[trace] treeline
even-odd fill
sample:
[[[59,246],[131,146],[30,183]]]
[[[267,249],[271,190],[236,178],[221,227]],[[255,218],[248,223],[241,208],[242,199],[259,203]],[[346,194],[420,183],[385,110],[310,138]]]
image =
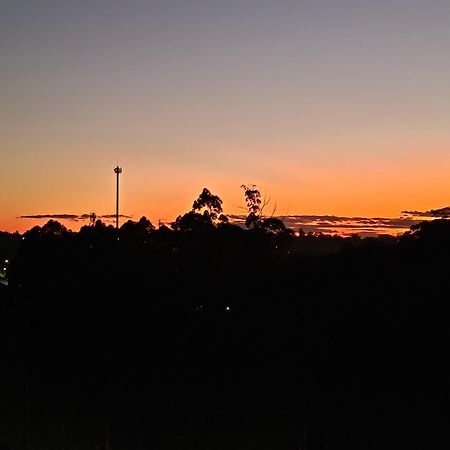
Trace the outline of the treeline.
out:
[[[98,221],[74,234],[53,220],[22,235],[8,234],[0,235],[0,256],[8,257],[7,274],[8,285],[0,284],[0,374],[0,448],[12,450],[85,449],[107,450],[180,449],[425,449],[445,446],[448,416],[438,406],[445,406],[449,393],[446,357],[449,340],[448,313],[448,280],[450,241],[450,221],[442,220],[421,223],[399,238],[366,239],[292,234],[279,220],[264,216],[260,193],[253,187],[244,187],[249,208],[245,228],[230,224],[223,212],[221,200],[204,189],[191,210],[169,226],[154,227],[147,219],[124,222],[119,231]]]

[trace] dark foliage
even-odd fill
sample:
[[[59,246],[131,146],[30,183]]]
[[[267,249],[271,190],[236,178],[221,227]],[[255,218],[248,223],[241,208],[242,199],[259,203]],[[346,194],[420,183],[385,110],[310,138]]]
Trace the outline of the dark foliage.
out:
[[[182,216],[178,216],[176,220],[172,224],[172,229],[179,231],[199,231],[208,229],[218,225],[228,223],[229,219],[224,213],[223,215],[222,200],[218,196],[213,194],[206,188],[204,188],[198,198],[198,199],[193,202],[192,210]]]
[[[204,190],[190,211],[172,229],[162,226],[157,229],[146,219],[125,222],[119,231],[98,221],[74,234],[52,220],[21,235],[0,233],[0,256],[8,261],[8,286],[0,283],[0,399],[0,448],[9,450],[90,449],[106,450],[185,449],[416,449],[444,448],[448,445],[446,404],[449,396],[447,354],[449,339],[448,279],[450,243],[450,220],[423,222],[400,238],[365,239],[307,235],[295,236],[274,219],[261,220],[261,228],[247,230],[218,221],[223,209],[219,198]],[[257,195],[250,200],[258,206]]]

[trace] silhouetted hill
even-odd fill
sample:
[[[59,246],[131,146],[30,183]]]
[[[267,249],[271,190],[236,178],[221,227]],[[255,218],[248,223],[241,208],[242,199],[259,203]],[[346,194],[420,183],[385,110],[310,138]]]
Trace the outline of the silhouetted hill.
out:
[[[446,355],[449,340],[448,315],[448,260],[450,248],[450,221],[444,219],[421,223],[399,238],[385,237],[365,239],[317,235],[294,235],[277,223],[245,229],[214,218],[192,214],[181,217],[174,228],[156,228],[146,219],[125,223],[119,231],[98,221],[74,234],[53,220],[22,235],[0,233],[0,256],[9,259],[7,270],[8,286],[1,285],[0,336],[2,344],[0,390],[0,444],[11,450],[64,448],[133,449],[343,449],[434,448],[433,441],[445,446],[447,417],[437,407],[444,406],[449,394]]]

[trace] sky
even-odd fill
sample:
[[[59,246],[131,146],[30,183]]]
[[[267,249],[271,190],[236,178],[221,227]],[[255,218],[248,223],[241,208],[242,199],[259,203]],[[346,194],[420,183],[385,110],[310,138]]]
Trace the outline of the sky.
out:
[[[98,1],[0,0],[0,230],[22,231],[46,220],[18,219],[20,215],[114,213],[114,166],[124,167],[121,182],[121,212],[136,219],[145,214],[154,222],[171,220],[188,210],[204,186],[223,199],[225,212],[239,215],[245,206],[241,184],[255,184],[267,195],[279,215],[307,214],[370,217],[399,217],[401,210],[426,210],[448,206],[450,193],[450,4],[447,0],[230,0]]]

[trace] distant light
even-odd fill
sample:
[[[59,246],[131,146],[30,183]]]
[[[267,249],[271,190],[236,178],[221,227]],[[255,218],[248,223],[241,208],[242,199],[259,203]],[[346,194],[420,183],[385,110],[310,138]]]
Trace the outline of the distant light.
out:
[[[8,264],[9,262],[8,258],[7,260],[6,258],[5,263]]]
[[[225,310],[228,311],[230,311],[230,306],[226,306]]]
[[[6,271],[8,269],[5,267],[4,266],[3,271]]]

